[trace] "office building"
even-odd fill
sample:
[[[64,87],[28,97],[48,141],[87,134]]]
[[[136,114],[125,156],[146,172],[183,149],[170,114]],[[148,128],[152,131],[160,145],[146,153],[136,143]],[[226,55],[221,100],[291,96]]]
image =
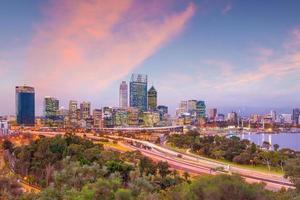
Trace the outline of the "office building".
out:
[[[196,110],[197,100],[188,100],[187,103],[187,112],[191,113],[191,114]]]
[[[164,116],[168,114],[168,107],[163,105],[159,105],[158,107],[157,105],[157,111],[159,112],[160,116],[160,120],[163,120]]]
[[[98,129],[103,128],[102,114],[102,110],[100,109],[94,109],[93,112],[93,124],[94,128]]]
[[[127,108],[128,106],[128,86],[126,82],[127,81],[122,81],[121,85],[120,83],[119,92],[119,107],[123,108]]]
[[[206,116],[206,107],[205,102],[200,100],[201,101],[197,101],[196,108],[196,114],[197,118],[203,118],[203,120]]]
[[[227,120],[228,122],[233,124],[237,124],[237,122],[238,118],[237,113],[232,111],[233,112],[228,113],[227,116]]]
[[[208,111],[208,116],[209,120],[215,120],[217,115],[217,108],[210,108]]]
[[[299,108],[295,108],[294,110],[293,108],[292,115],[292,120],[293,124],[299,125],[297,124],[299,124],[299,120],[300,110]]]
[[[16,110],[17,124],[20,125],[29,126],[33,126],[35,123],[35,92],[33,87],[25,86],[16,86]]]
[[[281,122],[287,124],[292,124],[293,120],[292,119],[292,114],[281,114],[280,119],[281,117]]]
[[[139,112],[138,108],[130,107],[128,110],[128,125],[132,127],[135,127],[139,125]]]
[[[149,89],[148,94],[148,109],[151,111],[155,111],[157,107],[157,92],[153,86]]]
[[[84,120],[90,117],[91,113],[91,106],[90,102],[87,102],[85,101],[81,103],[80,106],[80,119],[84,119]]]
[[[147,75],[137,74],[132,74],[130,84],[130,107],[135,107],[141,110],[142,111],[146,111],[147,109]]]
[[[50,97],[48,96],[44,98],[44,115],[46,119],[55,120],[58,118],[59,104],[59,100],[53,97]]]

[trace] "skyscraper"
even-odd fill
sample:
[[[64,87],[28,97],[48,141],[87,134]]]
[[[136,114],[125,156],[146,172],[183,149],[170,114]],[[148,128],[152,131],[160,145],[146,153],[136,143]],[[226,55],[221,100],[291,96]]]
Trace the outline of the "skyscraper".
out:
[[[147,109],[147,75],[137,74],[132,74],[130,84],[130,105],[131,107],[135,107],[143,111],[146,111]]]
[[[206,106],[204,101],[198,101],[196,105],[196,116],[199,118],[205,118],[206,116]]]
[[[215,119],[217,115],[217,108],[210,108],[208,112],[208,116],[210,120],[215,120]]]
[[[300,109],[298,108],[294,108],[292,112],[292,118],[293,124],[298,124],[299,122]]]
[[[122,81],[121,85],[120,83],[119,94],[119,107],[123,108],[127,108],[128,106],[128,86],[126,82],[127,81]]]
[[[153,111],[156,110],[157,106],[157,92],[153,86],[149,89],[148,94],[148,109]]]
[[[50,97],[48,96],[44,98],[44,115],[46,119],[56,120],[58,116],[59,106],[59,100],[53,97]]]
[[[72,125],[75,125],[77,122],[77,109],[78,105],[77,101],[71,100],[69,102],[69,119]]]
[[[86,119],[90,117],[91,111],[91,106],[90,102],[87,102],[85,101],[81,103],[80,106],[80,118],[82,119]]]
[[[192,114],[196,109],[197,101],[198,100],[188,100],[187,103],[187,111]]]
[[[33,126],[35,123],[35,94],[34,89],[33,87],[25,86],[16,86],[16,111],[17,123],[18,125]]]

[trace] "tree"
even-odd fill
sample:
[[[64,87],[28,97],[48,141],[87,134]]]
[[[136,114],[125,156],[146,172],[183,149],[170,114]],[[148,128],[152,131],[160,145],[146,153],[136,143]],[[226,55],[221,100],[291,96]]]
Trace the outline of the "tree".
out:
[[[158,172],[162,178],[166,177],[169,173],[170,175],[171,170],[170,172],[168,162],[160,161],[157,163],[157,166]]]
[[[299,157],[294,159],[289,160],[286,162],[286,166],[284,168],[285,173],[285,177],[288,178],[295,184],[296,188],[297,191],[300,192],[300,159]]]
[[[157,166],[155,164],[150,158],[146,157],[143,157],[140,159],[139,168],[141,176],[144,174],[147,176],[150,174],[154,175],[156,174]]]
[[[6,141],[5,139],[2,145],[2,147],[4,150],[8,150],[11,154],[13,151],[14,146],[12,142],[6,139]]]
[[[279,145],[277,144],[275,144],[273,145],[274,151],[278,151],[279,147]]]

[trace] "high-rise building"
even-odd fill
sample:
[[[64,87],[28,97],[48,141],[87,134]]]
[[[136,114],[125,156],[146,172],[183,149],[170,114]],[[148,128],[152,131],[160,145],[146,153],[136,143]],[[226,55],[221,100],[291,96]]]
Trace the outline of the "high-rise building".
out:
[[[228,113],[227,116],[227,121],[231,123],[236,124],[238,119],[237,113],[232,111],[233,112]]]
[[[208,118],[211,120],[215,120],[217,115],[217,108],[210,108],[208,112]]]
[[[300,109],[298,108],[294,108],[292,112],[292,118],[293,124],[298,124],[299,123]]]
[[[156,90],[153,86],[149,89],[148,94],[148,109],[152,111],[156,110],[157,108],[157,92]]]
[[[81,103],[80,106],[80,118],[82,119],[86,119],[90,117],[91,113],[91,106],[90,102],[87,102],[85,101]]]
[[[147,109],[147,75],[137,74],[132,74],[130,84],[130,107],[135,107],[143,111],[146,111]]]
[[[187,103],[187,111],[192,114],[196,109],[197,101],[198,100],[188,100]]]
[[[205,101],[200,101],[202,100],[198,101],[197,100],[196,109],[196,116],[199,118],[203,118],[203,120],[206,116],[206,108]]]
[[[16,111],[17,123],[18,125],[33,126],[35,123],[35,92],[33,87],[25,86],[16,86]]]
[[[77,101],[71,100],[69,102],[69,115],[70,119],[77,119],[76,112],[78,108],[78,105]]]
[[[276,111],[272,110],[271,109],[270,115],[272,119],[272,122],[276,122],[277,118],[277,116]]]
[[[157,111],[159,112],[160,116],[160,120],[162,120],[165,115],[168,114],[168,107],[163,105],[159,105],[158,107],[157,105]]]
[[[133,127],[138,126],[139,122],[139,112],[138,108],[136,108],[132,107],[128,109],[128,125]]]
[[[58,118],[59,104],[59,100],[53,97],[50,97],[48,96],[44,98],[44,115],[46,119],[56,120]]]
[[[120,83],[119,94],[119,107],[123,108],[127,108],[128,106],[128,86],[126,82],[127,81],[122,81],[121,85]]]
[[[93,124],[94,128],[101,128],[103,127],[102,116],[102,110],[100,109],[94,109],[93,112]]]
[[[188,105],[187,101],[181,101],[179,104],[179,106],[176,110],[176,116],[179,117],[184,113],[188,112]]]

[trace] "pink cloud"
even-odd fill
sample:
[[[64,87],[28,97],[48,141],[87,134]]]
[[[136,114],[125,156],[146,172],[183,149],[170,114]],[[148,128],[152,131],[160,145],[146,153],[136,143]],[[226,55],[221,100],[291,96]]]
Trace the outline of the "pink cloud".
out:
[[[25,72],[25,81],[34,80],[29,82],[37,87],[41,94],[46,95],[46,91],[50,94],[75,94],[79,92],[89,94],[100,91],[106,87],[112,82],[121,78],[140,65],[143,61],[151,56],[162,46],[179,34],[183,29],[185,25],[193,15],[195,11],[195,5],[191,3],[181,12],[174,12],[170,1],[163,2],[153,1],[143,4],[139,4],[138,1],[126,0],[114,0],[106,1],[102,0],[86,1],[79,1],[63,0],[52,2],[43,11],[45,15],[41,22],[36,25],[35,32],[32,42],[28,52],[28,67]]]

